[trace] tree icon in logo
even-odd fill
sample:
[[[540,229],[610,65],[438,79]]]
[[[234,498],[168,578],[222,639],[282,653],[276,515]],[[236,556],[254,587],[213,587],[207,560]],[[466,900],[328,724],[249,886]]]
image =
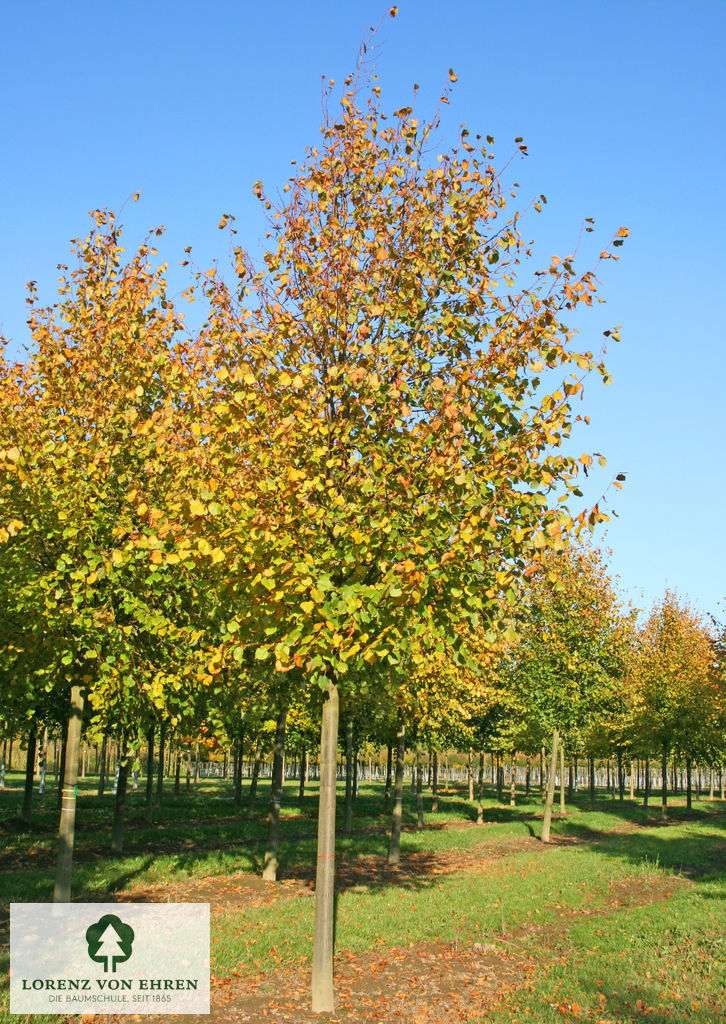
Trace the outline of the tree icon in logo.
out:
[[[95,962],[104,964],[104,972],[115,972],[117,963],[125,962],[131,955],[134,938],[134,932],[131,927],[123,922],[116,915],[108,914],[101,917],[99,921],[89,927],[86,932],[86,939],[88,946],[88,956]]]

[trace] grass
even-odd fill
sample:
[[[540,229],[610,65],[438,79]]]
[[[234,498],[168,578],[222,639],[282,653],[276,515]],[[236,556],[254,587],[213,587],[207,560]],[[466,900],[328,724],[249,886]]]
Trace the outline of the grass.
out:
[[[660,807],[600,797],[591,805],[587,794],[579,794],[565,817],[553,821],[553,835],[573,842],[544,847],[537,841],[541,825],[539,798],[519,798],[515,809],[487,797],[484,826],[404,832],[402,851],[419,856],[419,870],[393,876],[385,869],[388,818],[382,814],[382,786],[363,786],[355,806],[354,835],[337,841],[342,870],[358,867],[362,884],[347,884],[336,895],[336,951],[360,958],[374,951],[431,942],[486,943],[531,959],[538,966],[525,985],[507,994],[489,1014],[469,1022],[558,1021],[564,1016],[588,1022],[649,1020],[655,1024],[675,1024],[685,1019],[705,1024],[721,1020],[725,1011],[726,941],[726,807],[721,802],[696,801],[690,815],[676,799],[669,808],[669,824],[660,824]],[[143,819],[144,793],[129,793],[126,836],[129,853],[108,859],[112,798],[97,799],[94,779],[80,784],[73,898],[95,898],[124,889],[259,870],[266,840],[265,812],[270,783],[260,783],[256,820],[248,823],[232,801],[230,782],[203,779],[193,791],[166,797],[151,828]],[[223,907],[213,914],[213,972],[220,977],[305,963],[311,952],[313,899],[285,899],[266,905]],[[36,801],[33,828],[22,831],[16,821],[22,797],[20,776],[8,778],[9,789],[0,793],[0,827],[7,864],[11,856],[17,866],[0,878],[1,901],[51,899],[56,817],[53,789]],[[281,872],[310,871],[315,859],[316,786],[311,784],[304,802],[297,802],[297,784],[287,783],[283,805]],[[433,817],[426,795],[427,825],[473,823],[477,812],[461,791],[439,797],[440,812]],[[415,798],[405,791],[404,824],[412,829],[416,820]],[[639,906],[641,893],[649,888],[664,898]],[[0,1020],[7,1020],[7,994],[0,998]],[[343,806],[341,785],[338,810],[341,834]],[[618,892],[634,897],[617,905]],[[477,870],[481,857],[487,857],[486,870]]]

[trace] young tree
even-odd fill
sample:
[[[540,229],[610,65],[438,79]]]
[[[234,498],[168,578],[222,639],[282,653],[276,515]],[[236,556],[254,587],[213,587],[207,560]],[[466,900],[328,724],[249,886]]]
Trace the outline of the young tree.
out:
[[[713,629],[688,603],[667,590],[662,600],[656,603],[639,633],[632,674],[639,689],[640,706],[639,730],[649,748],[661,756],[662,776],[662,816],[667,818],[667,768],[669,755],[674,752],[685,757],[689,776],[692,758],[717,752],[715,741],[720,733],[718,723],[723,721],[723,688],[719,676]]]

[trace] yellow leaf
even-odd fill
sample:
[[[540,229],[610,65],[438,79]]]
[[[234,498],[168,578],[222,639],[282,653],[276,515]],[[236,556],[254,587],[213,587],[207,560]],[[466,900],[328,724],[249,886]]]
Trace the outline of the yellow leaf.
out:
[[[189,505],[190,513],[194,516],[203,516],[206,512],[206,506],[200,501],[196,499],[191,499]]]

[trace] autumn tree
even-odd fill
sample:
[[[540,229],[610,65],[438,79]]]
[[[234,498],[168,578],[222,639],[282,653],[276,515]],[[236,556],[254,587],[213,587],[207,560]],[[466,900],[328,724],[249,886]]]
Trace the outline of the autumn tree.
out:
[[[640,705],[638,726],[644,741],[653,752],[661,755],[662,777],[662,815],[667,817],[667,774],[669,753],[675,752],[686,759],[689,807],[691,798],[691,767],[694,757],[709,758],[717,753],[723,719],[723,686],[719,675],[712,627],[697,611],[671,591],[666,591],[662,600],[656,603],[639,632],[632,673],[638,687]]]
[[[579,742],[596,714],[616,693],[626,662],[629,617],[622,612],[601,551],[589,544],[561,544],[558,549],[540,555],[524,588],[518,614],[518,635],[510,654],[512,699],[519,706],[521,715],[552,736],[551,760],[542,836],[543,843],[549,839],[558,750],[562,741]]]
[[[111,213],[96,211],[91,235],[74,243],[75,268],[61,267],[58,303],[41,307],[31,282],[29,300],[32,347],[28,361],[4,367],[1,384],[2,434],[0,453],[0,561],[13,567],[13,614],[23,619],[23,645],[36,655],[29,682],[42,692],[60,694],[70,709],[61,824],[61,842],[56,899],[69,899],[78,748],[82,714],[123,731],[126,739],[122,768],[128,767],[140,723],[156,708],[183,706],[199,686],[197,651],[206,629],[199,622],[202,601],[194,586],[198,559],[185,518],[180,523],[180,509],[189,507],[195,437],[184,428],[183,405],[193,386],[195,361],[181,320],[165,293],[164,268],[151,266],[155,252],[149,240],[129,259],[123,256],[118,225]]]
[[[440,114],[422,122],[408,105],[386,117],[380,104],[379,90],[362,57],[334,112],[332,94],[326,93],[321,143],[308,150],[277,202],[255,187],[270,216],[269,246],[258,264],[239,246],[235,247],[236,288],[211,271],[198,279],[211,311],[203,336],[211,368],[198,423],[216,488],[204,511],[207,545],[220,550],[238,601],[221,637],[226,649],[271,665],[281,674],[296,669],[324,694],[321,741],[322,775],[312,1006],[332,1010],[332,895],[334,856],[334,773],[328,763],[337,747],[338,687],[347,701],[371,688],[370,665],[386,668],[375,675],[378,698],[392,704],[409,664],[417,665],[421,634],[460,649],[459,623],[498,623],[501,594],[518,578],[531,555],[574,527],[565,497],[576,485],[579,462],[559,449],[575,418],[571,403],[581,395],[583,375],[603,364],[578,347],[562,317],[582,304],[590,305],[597,286],[593,271],[577,272],[572,258],[556,259],[518,285],[530,253],[520,233],[520,213],[507,213],[507,195],[489,141],[462,129],[454,148],[434,155]]]

